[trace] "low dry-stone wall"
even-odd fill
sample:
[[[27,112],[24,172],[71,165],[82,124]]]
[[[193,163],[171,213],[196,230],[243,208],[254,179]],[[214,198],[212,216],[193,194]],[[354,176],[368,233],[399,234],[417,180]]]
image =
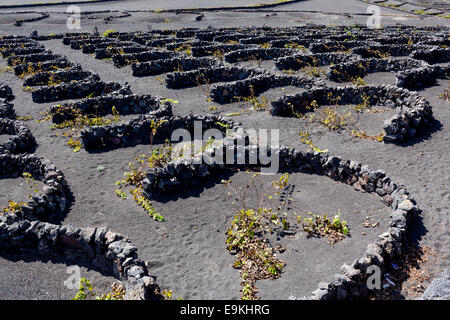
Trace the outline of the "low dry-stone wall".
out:
[[[445,63],[450,62],[450,49],[446,48],[434,47],[435,48],[430,48],[420,49],[416,50],[410,54],[410,57],[415,59],[422,60],[423,60],[431,64],[441,63]]]
[[[153,61],[149,62],[135,63],[132,64],[132,68],[133,76],[139,77],[148,76],[159,75],[165,73],[173,72],[178,70],[189,71],[194,70],[200,68],[204,68],[218,64],[217,60],[209,58],[173,58],[171,59],[166,59]]]
[[[40,16],[38,17],[29,18],[23,19],[19,19],[14,22],[14,25],[17,26],[22,26],[24,22],[25,23],[34,22],[42,20],[50,17],[50,14],[46,13],[40,13]]]
[[[55,84],[64,83],[68,83],[72,81],[76,81],[83,80],[89,78],[95,81],[99,81],[100,79],[98,75],[94,75],[89,71],[84,71],[79,64],[71,68],[67,69],[57,70],[51,73],[43,72],[30,76],[24,78],[23,86],[41,86],[48,85],[51,83]]]
[[[77,39],[70,39],[70,45],[71,49],[77,50],[81,50],[83,46],[89,45],[92,44],[109,43],[111,41],[99,36],[92,36],[92,34],[88,34],[87,39],[81,39],[83,38]],[[67,39],[68,38],[63,38],[63,43],[65,43],[65,39]]]
[[[81,32],[79,33],[67,33],[63,36],[62,40],[64,45],[70,45],[72,41],[77,40],[84,39],[88,39],[93,36],[93,34],[89,32]]]
[[[211,43],[208,43],[208,45],[198,46],[192,47],[191,50],[192,56],[197,57],[209,56],[215,54],[213,53],[219,52],[222,54],[228,53],[234,51],[240,50],[244,50],[248,49],[249,45],[241,45],[223,44],[211,45]]]
[[[112,49],[115,48],[120,45],[125,48],[126,47],[131,45],[133,44],[129,42],[125,42],[122,44],[112,40],[108,40],[103,42],[97,43],[86,44],[82,46],[82,53],[87,54],[93,54],[98,49],[103,49],[108,48]]]
[[[30,46],[34,46],[29,43],[29,38],[22,36],[0,36],[0,47],[4,48],[4,50],[15,49],[18,45],[23,48],[29,47]]]
[[[53,86],[42,86],[32,91],[32,96],[33,102],[40,103],[52,102],[69,99],[78,99],[93,96],[99,96],[113,93],[122,95],[131,94],[129,84],[123,84],[116,82],[102,82],[94,75],[83,80],[69,83],[63,83]]]
[[[58,57],[57,59],[40,63],[29,63],[15,66],[14,71],[16,76],[20,76],[27,72],[29,70],[38,70],[41,72],[45,72],[54,71],[56,67],[57,68],[61,69],[62,68],[68,68],[72,66],[72,63],[69,61],[64,57]]]
[[[0,117],[0,135],[3,134],[11,135],[7,142],[0,144],[0,154],[5,153],[20,153],[27,152],[33,148],[37,144],[29,128],[21,121],[14,120]]]
[[[103,42],[84,45],[82,47],[82,52],[91,54],[95,52],[95,50],[100,49],[113,49],[121,47],[126,48],[132,46],[130,47],[135,47],[146,48],[144,47],[131,41],[118,41],[114,40],[108,40]]]
[[[357,47],[361,45],[361,41],[337,41],[325,39],[323,40],[319,40],[310,44],[309,47],[310,52],[315,53],[322,53],[334,51],[346,51]]]
[[[128,147],[140,144],[151,144],[149,143],[159,144],[164,143],[166,139],[171,139],[174,130],[179,129],[186,129],[193,136],[196,122],[201,123],[203,131],[210,129],[218,129],[224,136],[228,128],[232,130],[240,126],[240,124],[219,116],[214,116],[190,115],[182,117],[161,114],[164,109],[156,111],[152,114],[141,116],[131,121],[99,127],[91,127],[81,131],[81,140],[86,150],[90,150],[113,149],[121,147]],[[157,130],[155,135],[152,137],[152,124],[160,120],[160,125]]]
[[[0,36],[0,46],[10,45],[15,46],[16,42],[18,44],[25,44],[29,42],[29,38],[25,36],[11,35],[9,36]]]
[[[397,108],[400,110],[398,114],[385,121],[383,128],[386,134],[384,137],[384,142],[397,142],[402,141],[416,134],[417,130],[429,124],[432,119],[432,109],[428,101],[416,92],[412,92],[406,89],[390,85],[382,85],[380,86],[365,86],[359,87],[351,86],[331,88],[319,88],[305,91],[301,93],[292,95],[286,95],[272,102],[272,107],[271,114],[274,116],[293,116],[293,111],[303,114],[311,111],[310,105],[314,100],[319,105],[330,105],[335,104],[328,99],[328,94],[331,94],[332,99],[341,98],[338,103],[342,105],[349,104],[360,104],[363,100],[363,96],[368,96],[368,100],[369,106],[382,105],[393,109]]]
[[[48,34],[46,35],[32,35],[32,39],[38,41],[46,41],[56,39],[61,39],[65,36],[62,34]]]
[[[21,61],[21,64],[30,63],[36,63],[51,60],[58,59],[59,55],[55,54],[48,50],[45,51],[40,53],[39,53],[20,55],[14,55],[7,58],[7,62],[9,66],[13,66],[18,64],[17,61]]]
[[[211,43],[206,41],[190,40],[186,40],[182,38],[178,39],[171,38],[165,39],[166,38],[161,38],[155,41],[160,41],[162,42],[158,45],[164,45],[167,50],[172,51],[179,51],[187,48],[192,49],[198,47],[202,47],[211,45]],[[148,42],[147,45],[149,45]],[[170,40],[172,41],[167,41]]]
[[[293,54],[295,52],[291,49],[277,48],[262,49],[264,48],[251,48],[249,49],[240,50],[229,52],[224,55],[224,60],[229,63],[234,63],[240,61],[246,60],[252,58],[264,60],[273,60],[273,59]]]
[[[350,53],[360,55],[362,59],[372,58],[378,58],[382,55],[399,56],[408,56],[414,51],[414,47],[406,45],[371,45],[369,46],[361,46],[355,47],[350,50]]]
[[[25,55],[32,54],[41,53],[45,51],[45,48],[41,45],[27,45],[29,46],[19,47],[15,47],[1,51],[0,52],[3,58],[7,58],[13,55]]]
[[[144,45],[148,47],[156,47],[174,44],[177,44],[186,40],[182,39],[178,39],[170,37],[162,37],[155,39],[154,35],[149,36],[145,36],[141,35],[142,36],[136,36],[132,38],[132,42],[133,41],[139,44]]]
[[[303,46],[306,48],[310,45],[311,41],[311,39],[294,36],[295,37],[287,36],[285,38],[273,40],[269,42],[272,48],[283,48],[295,46]]]
[[[8,135],[10,136],[6,142],[0,143],[0,154],[13,153],[15,154],[20,153],[28,152],[34,148],[36,144],[36,142],[29,128],[21,121],[17,121],[14,107],[7,99],[0,98],[0,135]],[[0,89],[0,94],[5,87],[7,89],[2,92],[8,97],[11,99],[14,97],[10,88],[3,85]]]
[[[71,225],[58,225],[37,221],[29,221],[11,213],[5,216],[0,216],[0,250],[24,250],[35,251],[40,255],[62,257],[75,262],[87,262],[102,272],[110,273],[123,282],[126,293],[125,299],[142,300],[161,300],[162,296],[158,286],[150,276],[144,261],[140,260],[137,256],[137,249],[130,240],[119,234],[104,228],[81,228]]]
[[[137,32],[112,33],[105,37],[86,34],[66,35],[65,43],[92,50],[97,49],[100,58],[114,57],[117,67],[133,63],[132,69],[135,76],[146,76],[157,75],[169,72],[186,72],[206,67],[197,63],[196,57],[214,56],[215,63],[208,65],[222,65],[221,55],[226,63],[234,63],[250,59],[274,60],[278,70],[297,70],[307,66],[314,67],[332,65],[329,79],[340,82],[353,80],[356,75],[362,77],[371,72],[390,71],[401,71],[409,74],[398,73],[400,80],[397,84],[402,87],[415,89],[434,84],[436,68],[429,77],[430,69],[422,70],[426,62],[431,64],[448,61],[449,49],[443,46],[448,46],[449,41],[446,37],[446,28],[424,28],[414,29],[407,27],[385,28],[385,34],[380,34],[363,26],[349,29],[339,27],[307,26],[291,28],[263,27],[257,30],[248,28],[186,28],[179,30],[153,30],[146,32]],[[155,61],[152,52],[139,52],[143,50],[157,47],[160,54],[175,54],[180,56],[170,59],[162,58]],[[171,78],[168,82],[168,88],[178,88]],[[408,59],[394,59],[387,56],[399,57],[409,55]],[[415,87],[413,83],[414,79],[418,81]],[[128,47],[131,42],[137,45]],[[119,42],[122,49],[117,50]],[[176,75],[182,81],[182,75]],[[193,58],[193,63],[187,63]],[[418,70],[410,72],[413,68]]]
[[[106,95],[98,97],[84,99],[78,102],[67,103],[50,107],[50,113],[52,116],[52,122],[58,124],[68,120],[72,120],[75,118],[75,114],[89,115],[98,117],[113,114],[113,107],[120,115],[141,114],[146,114],[163,108],[170,109],[170,102],[161,102],[164,100],[160,97],[151,95],[142,95],[132,94],[130,95]]]
[[[266,74],[242,80],[234,81],[226,84],[216,85],[211,88],[210,95],[213,101],[222,104],[238,101],[243,97],[249,97],[253,94],[258,95],[272,88],[287,86],[293,86],[308,89],[310,89],[316,86],[320,87],[325,85],[324,80],[318,80],[305,76],[294,76]]]
[[[122,67],[128,65],[132,63],[153,61],[156,60],[168,59],[173,58],[174,54],[172,52],[160,51],[146,51],[144,52],[124,54],[117,54],[112,57],[115,67]]]
[[[95,58],[98,59],[107,59],[111,58],[116,55],[123,53],[128,54],[134,53],[138,53],[148,51],[148,48],[137,46],[136,45],[124,46],[121,44],[120,46],[104,48],[96,48],[95,51]]]
[[[11,88],[8,86],[4,84],[0,84],[0,98],[3,99],[7,100],[9,101],[14,99],[14,96]]]
[[[370,58],[368,59],[359,59],[330,66],[327,76],[330,80],[337,82],[346,82],[351,80],[356,77],[363,77],[370,73],[381,72],[385,72],[402,71],[410,69],[429,66],[423,61],[409,58],[403,59],[384,59]]]
[[[314,66],[314,67],[330,65],[331,63],[335,64],[339,64],[349,60],[356,58],[349,54],[344,53],[326,52],[327,53],[305,54],[297,54],[275,59],[275,66],[280,70],[298,70],[304,67],[310,66]]]
[[[167,74],[166,83],[166,87],[174,89],[179,89],[193,87],[206,84],[210,84],[220,82],[227,82],[240,80],[266,73],[266,71],[262,69],[256,69],[240,67],[213,67],[203,68],[186,72],[176,72]]]
[[[344,264],[342,268],[342,274],[335,274],[335,280],[329,283],[321,282],[319,288],[313,292],[311,299],[324,300],[338,300],[367,298],[369,293],[367,286],[367,280],[371,273],[367,273],[368,266],[379,266],[383,275],[390,262],[401,256],[407,246],[406,235],[408,229],[420,211],[419,207],[404,186],[396,184],[381,170],[374,171],[354,161],[344,161],[337,157],[320,155],[320,160],[322,172],[334,180],[353,185],[356,190],[375,193],[381,197],[384,203],[392,208],[388,230],[379,236],[375,242],[368,245],[364,256],[348,265]]]
[[[448,79],[450,76],[450,66],[427,66],[403,71],[397,73],[396,78],[396,85],[399,87],[407,88],[411,90],[419,90],[425,87],[435,85],[438,78],[439,79]]]

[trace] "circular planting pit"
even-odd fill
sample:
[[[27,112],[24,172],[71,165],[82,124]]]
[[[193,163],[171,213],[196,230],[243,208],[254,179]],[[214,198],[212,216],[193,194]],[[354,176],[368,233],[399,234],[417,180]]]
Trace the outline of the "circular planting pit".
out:
[[[0,174],[2,178],[12,178],[23,174],[28,184],[32,178],[43,182],[42,191],[32,190],[35,195],[31,195],[28,203],[12,203],[0,216],[0,248],[4,251],[26,250],[44,257],[56,256],[60,259],[65,259],[82,263],[88,262],[94,269],[111,274],[123,282],[128,296],[134,299],[159,299],[158,287],[149,276],[145,263],[137,258],[136,249],[131,242],[122,235],[112,232],[105,228],[80,228],[70,225],[62,225],[49,223],[43,221],[59,221],[66,212],[67,208],[67,195],[68,187],[63,175],[51,162],[35,155],[14,155],[2,154],[0,158]],[[38,184],[32,182],[32,188],[36,188]]]
[[[295,226],[292,230],[289,226],[294,224],[293,217],[288,217],[288,212],[306,211],[308,207],[320,210],[328,205],[310,204],[311,192],[324,199],[323,191],[316,190],[317,186],[313,190],[303,191],[305,196],[295,196],[295,189],[302,179],[295,178],[293,183],[290,176],[298,177],[296,172],[305,172],[329,177],[334,181],[353,186],[356,191],[378,195],[387,206],[391,208],[392,212],[389,219],[387,213],[382,219],[386,232],[367,244],[367,250],[362,253],[363,257],[352,257],[353,263],[342,268],[343,275],[337,275],[334,280],[329,274],[330,283],[321,284],[319,288],[313,292],[312,299],[351,299],[367,297],[366,281],[367,277],[366,270],[369,265],[376,265],[383,269],[385,263],[402,254],[403,246],[402,237],[405,233],[408,223],[420,210],[405,188],[396,184],[381,170],[374,171],[354,161],[345,161],[338,157],[319,153],[303,153],[291,148],[269,149],[262,150],[257,145],[250,145],[240,150],[233,145],[243,137],[238,133],[235,138],[225,138],[222,145],[204,150],[203,157],[210,157],[208,164],[196,162],[198,157],[176,160],[161,169],[157,168],[149,171],[142,183],[145,196],[164,203],[178,199],[174,196],[179,193],[180,198],[184,199],[203,192],[203,186],[210,188],[215,184],[226,181],[225,186],[230,184],[229,178],[233,179],[233,172],[262,168],[261,152],[267,152],[278,159],[281,173],[290,173],[289,180],[283,180],[286,176],[276,177],[273,183],[286,182],[280,187],[278,208],[280,212],[270,210],[272,223],[275,216],[283,221],[283,228],[278,233],[270,231],[268,238],[272,240],[270,248],[275,248],[282,235],[295,235]],[[238,210],[257,208],[262,201],[258,196],[258,190],[266,197],[264,189],[249,182],[246,188],[241,183],[236,186],[229,200],[238,206]],[[235,155],[234,165],[222,164],[213,160],[219,151],[225,154],[231,150]],[[363,213],[357,220],[361,224],[375,226],[369,221],[371,214]],[[304,267],[306,277],[321,270],[308,271],[313,265],[318,267],[314,261],[310,267],[307,261]],[[298,244],[303,251],[312,244]],[[296,207],[299,203],[308,199],[309,204]],[[304,290],[296,294],[291,291],[294,296],[305,296]],[[249,162],[253,154],[258,159],[255,163]],[[243,156],[244,162],[239,165],[239,155]],[[267,294],[266,298],[274,298],[273,292]],[[276,226],[279,221],[268,230],[277,230]],[[291,251],[289,259],[297,259]],[[258,276],[252,280],[267,279],[264,277]],[[283,285],[292,284],[292,279]],[[382,210],[378,205],[374,211]],[[215,197],[216,201],[222,197]],[[364,229],[357,229],[360,233]]]
[[[292,116],[295,114],[303,114],[311,111],[311,105],[314,100],[317,105],[332,105],[334,101],[338,104],[361,104],[366,96],[368,105],[381,105],[386,107],[400,109],[399,113],[390,119],[385,121],[383,129],[386,135],[382,141],[389,142],[401,141],[415,135],[418,129],[430,123],[432,112],[430,104],[426,99],[421,97],[415,92],[411,92],[405,89],[394,86],[368,86],[356,87],[346,86],[348,87],[326,88],[314,89],[295,95],[287,95],[279,99],[272,102],[272,107],[271,114],[275,116]]]
[[[30,130],[23,122],[9,119],[5,118],[0,118],[0,135],[9,135],[9,140],[0,144],[0,153],[19,153],[28,152],[34,148],[36,144],[36,142]]]
[[[33,190],[37,194],[33,194],[29,201],[20,206],[21,214],[19,216],[30,220],[51,221],[57,221],[61,220],[62,216],[65,212],[67,207],[67,201],[64,189],[67,185],[63,175],[50,161],[32,154],[15,155],[7,154],[0,154],[0,165],[1,163],[0,174],[4,177],[15,177],[29,175],[31,179],[42,181],[44,185],[42,190]]]

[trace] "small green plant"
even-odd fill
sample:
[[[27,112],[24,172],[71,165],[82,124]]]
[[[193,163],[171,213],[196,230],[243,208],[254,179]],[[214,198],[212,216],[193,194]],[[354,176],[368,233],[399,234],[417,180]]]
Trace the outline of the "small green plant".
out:
[[[178,100],[170,99],[171,98],[168,98],[164,99],[160,102],[163,102],[161,103],[168,102],[175,104],[178,104],[179,102]]]
[[[155,79],[156,80],[162,84],[166,83],[164,82],[166,81],[162,78],[164,77],[158,76],[156,76]]]
[[[322,70],[315,66],[312,66],[308,67],[302,68],[302,71],[306,73],[308,76],[313,77],[321,77],[321,76],[326,74],[327,73],[323,70]]]
[[[182,52],[189,56],[193,55],[192,54],[192,46],[190,44],[184,43],[183,44],[176,48],[175,47],[175,52]]]
[[[368,135],[367,132],[360,130],[351,130],[350,133],[351,136],[356,138],[363,139],[371,140],[381,142],[383,141],[384,137],[385,134],[383,132],[378,135]]]
[[[101,126],[108,125],[108,124],[121,121],[121,119],[116,107],[113,106],[111,111],[114,117],[108,118],[98,117],[94,117],[83,114],[77,109],[63,108],[60,104],[55,113],[63,113],[70,114],[73,119],[65,121],[59,124],[55,124],[50,127],[51,130],[60,129],[69,129],[61,134],[64,136],[69,138],[66,143],[75,152],[80,152],[82,145],[81,141],[79,137],[81,131],[84,127]],[[39,122],[50,120],[51,116],[48,112]]]
[[[353,26],[349,27],[345,27],[345,29],[344,30],[349,37],[349,38],[344,39],[344,42],[349,41],[353,41],[357,40],[357,36],[352,33],[352,32],[355,27]]]
[[[23,87],[22,90],[26,92],[30,92],[33,91],[33,88],[29,86],[25,86],[27,87]]]
[[[289,182],[289,173],[285,173],[279,178],[280,179],[273,182],[272,183],[272,184],[275,189],[281,189],[286,188]]]
[[[238,112],[228,113],[225,115],[228,117],[234,116],[238,116],[244,114],[245,110],[243,108],[242,110]]]
[[[135,189],[130,189],[130,191],[133,196],[133,198],[137,203],[140,206],[155,220],[159,222],[164,222],[165,220],[163,216],[156,211],[156,210],[148,199],[142,195],[142,188],[137,188]]]
[[[273,254],[273,249],[268,247],[266,243],[255,235],[262,230],[262,223],[263,215],[268,212],[264,208],[259,208],[258,212],[252,209],[243,209],[238,212],[233,220],[232,225],[227,231],[227,239],[226,241],[228,250],[237,252],[237,259],[232,267],[237,269],[241,269],[241,274],[254,274],[255,278],[243,278],[242,289],[241,291],[243,300],[252,300],[257,299],[256,294],[255,281],[258,279],[274,279],[279,277],[284,267],[284,262],[277,260]]]
[[[67,145],[68,146],[73,149],[73,152],[79,152],[81,150],[82,144],[81,140],[79,138],[75,138],[72,136],[70,136],[66,143]]]
[[[169,289],[164,289],[162,292],[162,296],[164,300],[171,300],[175,299],[173,297],[173,290]],[[182,300],[181,298],[177,298],[176,300]]]
[[[128,198],[127,194],[124,191],[120,189],[116,189],[115,191],[116,195],[120,197],[125,200],[126,199]]]
[[[99,300],[123,300],[126,293],[122,284],[113,283],[111,287],[111,291],[100,295],[95,291],[91,281],[83,277],[80,281],[79,287],[78,291],[76,295],[72,300],[88,300],[92,299]]]
[[[238,45],[239,43],[238,41],[234,40],[229,40],[225,42],[224,43],[224,44],[231,45]]]
[[[159,222],[164,222],[165,220],[163,216],[157,212],[149,200],[144,195],[142,183],[146,176],[146,174],[149,169],[162,167],[171,160],[173,152],[172,146],[169,140],[166,140],[163,146],[159,148],[153,148],[153,140],[158,130],[166,120],[152,120],[150,127],[150,141],[152,149],[149,154],[142,154],[135,158],[135,162],[131,162],[128,164],[130,171],[124,173],[125,178],[115,183],[117,187],[115,190],[116,195],[124,199],[129,198],[123,189],[128,186],[133,186],[129,191],[134,201],[141,207],[155,220]]]
[[[414,10],[414,13],[419,14],[430,14],[430,13],[423,10]]]
[[[296,74],[296,73],[297,72],[292,69],[286,69],[288,70],[284,69],[286,70],[282,70],[282,72],[289,75]]]
[[[27,172],[23,172],[22,177],[24,178],[30,192],[27,196],[27,198],[31,199],[32,198],[32,194],[36,194],[39,193],[39,187],[36,181],[32,176],[31,174]],[[14,213],[21,210],[21,207],[25,205],[25,202],[18,202],[10,200],[8,201],[8,205],[6,208],[0,209],[0,214],[8,213]]]
[[[246,97],[238,97],[236,96],[234,97],[236,101],[242,101],[248,103],[250,106],[250,110],[260,111],[263,110],[269,110],[270,108],[270,103],[268,99],[264,96],[261,96],[261,98],[256,97],[255,92],[256,94],[255,89],[253,85],[250,85],[250,95]]]
[[[216,124],[223,128],[227,129],[231,129],[231,126],[229,124],[218,121],[217,120]]]
[[[309,237],[316,236],[320,236],[328,238],[329,243],[333,244],[345,238],[349,233],[349,229],[346,221],[342,220],[340,216],[340,210],[336,215],[330,218],[326,215],[318,215],[308,212],[308,216],[302,219],[302,216],[298,216],[297,220],[303,229],[308,235]]]
[[[31,116],[16,116],[16,120],[23,121],[28,121],[33,119],[33,117]]]
[[[360,113],[364,111],[367,107],[369,104],[369,96],[363,94],[361,98],[362,98],[363,101],[359,104],[354,107],[354,111],[358,113]]]
[[[366,86],[367,84],[364,79],[360,78],[362,77],[356,76],[358,77],[355,77],[351,79],[352,83],[356,85],[357,86]]]
[[[11,201],[12,200],[8,201],[8,206],[0,211],[0,213],[7,213],[9,212],[14,213],[20,210],[23,205],[25,205],[25,203],[23,202],[19,202]]]
[[[310,52],[309,51],[304,45],[301,45],[297,43],[293,42],[290,42],[286,44],[285,43],[284,47],[290,49],[300,50],[306,53]]]
[[[39,193],[39,187],[37,183],[34,179],[31,174],[27,172],[23,172],[22,176],[24,177],[26,181],[25,181],[28,186],[28,187],[32,194],[33,193]],[[30,198],[33,196],[29,195],[26,197]]]
[[[162,294],[164,298],[164,300],[171,300],[173,295],[173,291],[171,290],[165,290],[167,289],[163,290]]]
[[[390,54],[382,51],[378,49],[368,49],[366,50],[374,56],[374,57],[379,58],[386,58],[390,56]]]
[[[213,54],[214,57],[220,60],[223,60],[224,58],[224,52],[222,50],[218,49],[214,51]]]
[[[333,97],[331,91],[328,95],[328,101],[335,104],[334,107],[326,107],[317,111],[317,112],[310,116],[310,120],[313,122],[318,122],[330,130],[336,131],[343,128],[347,125],[347,121],[351,116],[350,112],[345,113],[341,115],[337,110],[339,101],[341,100],[341,96]]]
[[[350,113],[340,114],[338,112],[335,108],[327,107],[316,113],[312,121],[316,121],[320,123],[330,130],[338,130],[346,126],[347,120],[350,116]]]
[[[265,205],[273,197],[263,191],[262,185],[256,183],[260,173],[254,173],[250,183],[244,190],[254,190],[257,197],[257,204],[251,209],[246,202],[246,193],[233,188],[230,180],[222,181],[224,185],[230,188],[238,202],[239,209],[226,233],[226,242],[228,251],[236,253],[236,259],[233,267],[240,270],[242,281],[241,300],[254,300],[258,299],[257,294],[256,281],[262,279],[275,279],[281,276],[285,263],[274,256],[274,252],[283,252],[285,249],[281,246],[270,247],[264,239],[263,236],[265,232],[271,230],[270,225],[276,226],[281,225],[284,231],[290,226],[284,218],[281,224],[278,214],[282,212],[284,206],[275,211]],[[287,172],[271,184],[277,190],[286,189],[289,179],[289,174]]]
[[[77,293],[73,300],[85,300],[90,297],[93,296],[95,296],[94,289],[90,281],[85,278],[82,278],[80,281],[79,288]]]
[[[325,150],[320,149],[313,144],[312,140],[308,131],[302,132],[304,131],[300,131],[299,133],[301,142],[309,146],[311,149],[320,153],[325,153],[329,151],[327,149]]]
[[[446,88],[444,92],[444,93],[438,95],[438,98],[442,99],[448,102],[450,101],[450,88]]]
[[[106,30],[103,34],[103,37],[107,37],[111,34],[117,33],[117,31],[112,29],[108,29],[110,30]]]

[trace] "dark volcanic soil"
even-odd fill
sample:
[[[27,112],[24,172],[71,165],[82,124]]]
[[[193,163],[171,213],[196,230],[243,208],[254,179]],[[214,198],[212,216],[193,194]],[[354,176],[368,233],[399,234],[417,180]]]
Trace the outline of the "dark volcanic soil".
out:
[[[115,182],[121,179],[128,163],[141,154],[149,151],[149,146],[140,146],[101,153],[75,152],[66,146],[64,138],[49,129],[50,123],[39,123],[35,121],[50,104],[32,103],[31,94],[22,90],[22,80],[7,72],[2,72],[0,79],[12,88],[16,97],[13,102],[18,116],[33,116],[33,120],[27,122],[38,143],[37,154],[45,156],[64,172],[74,197],[74,202],[63,223],[83,227],[104,226],[128,236],[138,248],[140,258],[150,262],[152,274],[163,289],[173,289],[175,297],[186,299],[239,299],[240,273],[231,267],[235,258],[226,251],[225,233],[236,213],[226,187],[213,180],[205,189],[191,190],[178,198],[154,202],[154,206],[167,220],[163,223],[155,222],[130,199],[123,200],[114,194]],[[437,275],[449,265],[449,248],[450,234],[448,226],[450,205],[449,174],[450,112],[449,103],[437,97],[448,87],[448,81],[439,80],[438,85],[419,92],[431,102],[436,120],[433,129],[400,146],[353,138],[345,133],[336,133],[302,119],[273,117],[266,112],[249,111],[232,118],[248,128],[280,129],[280,143],[306,151],[298,136],[299,130],[309,130],[316,145],[346,159],[354,159],[375,169],[382,169],[397,182],[405,184],[423,211],[423,227],[418,240],[420,245],[432,247],[438,256],[438,263],[428,266],[432,275]],[[323,177],[298,173],[291,175],[293,206],[288,213],[293,222],[298,214],[305,215],[308,211],[331,215],[339,211],[350,226],[351,236],[331,247],[324,238],[307,239],[300,230],[293,238],[280,237],[274,241],[285,245],[287,251],[278,257],[288,264],[280,279],[256,282],[262,299],[285,299],[310,295],[319,282],[331,280],[342,264],[361,257],[369,243],[386,230],[390,209],[384,206],[376,196],[357,192],[352,188]],[[192,14],[161,14],[135,13],[132,17],[116,19],[106,25],[101,14],[95,19],[82,21],[82,31],[92,31],[96,25],[101,33],[110,28],[121,31],[156,29],[188,27],[264,25],[277,26],[290,26],[309,23],[343,24],[364,23],[367,4],[356,0],[346,1],[319,0],[283,6],[282,10],[317,10],[321,12],[287,13],[280,12],[268,18],[264,12],[225,12],[205,13],[205,18],[199,23]],[[57,260],[49,261],[44,257],[1,254],[0,261],[0,299],[69,299],[77,292],[63,285],[69,276],[66,262]],[[101,61],[63,45],[61,39],[42,42],[55,53],[67,56],[70,61],[80,63],[83,69],[97,72],[104,81],[127,81],[135,94],[154,94],[178,100],[173,110],[176,115],[217,113],[223,115],[239,112],[249,106],[242,103],[227,104],[211,111],[202,88],[170,90],[155,77],[133,78],[129,67],[118,69],[109,61]],[[33,29],[42,34],[66,32],[64,14],[51,14],[50,18],[16,27],[10,23],[24,14],[0,14],[0,34],[16,34],[29,35]],[[402,23],[416,25],[449,23],[444,19],[429,17],[425,20],[382,7],[383,24]],[[10,198],[19,201],[28,193],[23,181],[6,179],[0,183],[0,205],[4,206]],[[378,132],[391,112],[363,115],[361,125],[370,133]],[[101,291],[106,289],[115,279],[83,267],[81,271]],[[374,73],[363,78],[369,84],[394,84],[394,73]],[[284,94],[299,92],[303,89],[288,87],[269,90],[264,94],[270,101]],[[125,9],[124,3],[116,2],[107,5],[87,4],[82,6],[84,10]],[[235,188],[244,187],[250,179],[250,173],[240,172],[230,176]],[[380,225],[374,228],[364,228],[362,224],[368,216]],[[140,1],[126,3],[126,10],[137,10]],[[154,1],[151,9],[167,6],[164,1]],[[279,176],[263,177],[264,184],[268,185]],[[193,6],[193,1],[184,1],[182,6]],[[6,60],[0,59],[0,68],[6,67]],[[61,10],[61,7],[48,7],[49,11]],[[250,1],[235,1],[241,4],[254,3]],[[204,6],[201,1],[195,1],[195,6]],[[204,1],[213,6],[219,1]],[[348,12],[357,13],[349,16],[341,15]]]

